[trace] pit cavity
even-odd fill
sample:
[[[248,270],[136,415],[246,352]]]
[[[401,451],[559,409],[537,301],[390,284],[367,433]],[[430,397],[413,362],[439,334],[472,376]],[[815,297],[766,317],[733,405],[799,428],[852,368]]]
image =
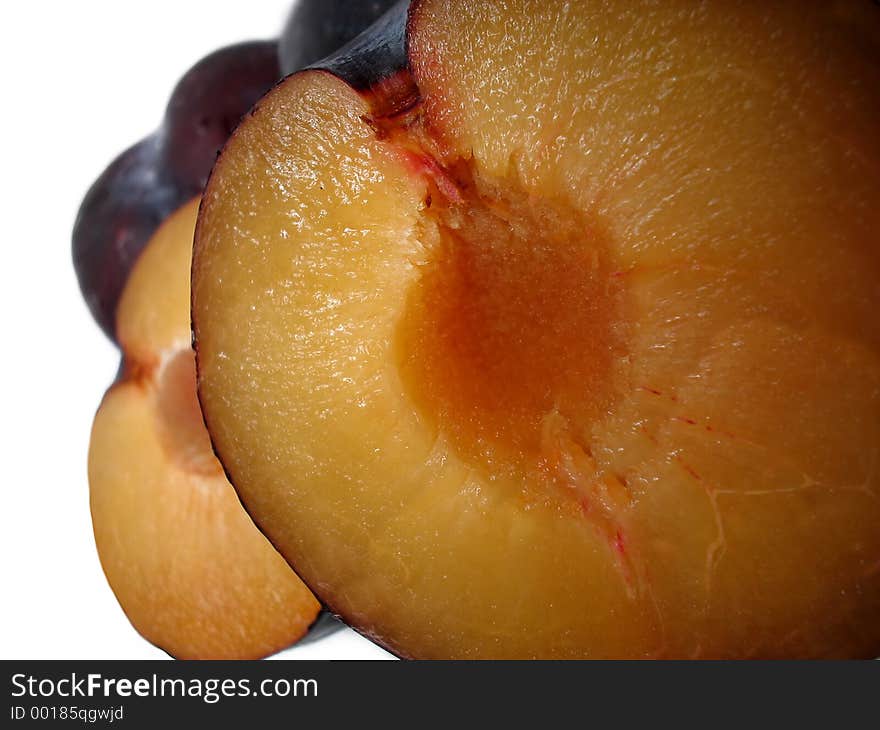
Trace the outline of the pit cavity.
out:
[[[195,353],[189,348],[171,355],[159,372],[156,391],[158,428],[160,441],[171,461],[189,473],[211,476],[222,474],[222,468],[214,453],[197,396]]]
[[[428,259],[408,296],[397,341],[402,379],[416,405],[467,462],[494,475],[513,469],[519,476],[539,470],[558,479],[560,442],[589,455],[589,429],[613,406],[615,364],[627,353],[621,277],[615,277],[608,236],[598,221],[561,202],[534,197],[507,180],[501,183],[477,179],[469,162],[458,166],[445,177],[445,186],[454,181],[457,193],[452,198],[434,186],[426,203],[423,226]]]

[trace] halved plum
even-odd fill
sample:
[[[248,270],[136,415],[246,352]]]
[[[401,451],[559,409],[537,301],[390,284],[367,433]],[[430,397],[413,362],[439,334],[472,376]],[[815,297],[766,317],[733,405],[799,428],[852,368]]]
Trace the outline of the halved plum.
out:
[[[880,208],[875,204],[880,190],[880,9],[867,1],[731,4],[421,0],[404,15],[387,18],[377,36],[321,69],[291,76],[264,98],[226,145],[205,193],[194,250],[192,299],[200,400],[215,449],[250,514],[318,596],[359,630],[400,655],[415,658],[854,657],[880,654]]]

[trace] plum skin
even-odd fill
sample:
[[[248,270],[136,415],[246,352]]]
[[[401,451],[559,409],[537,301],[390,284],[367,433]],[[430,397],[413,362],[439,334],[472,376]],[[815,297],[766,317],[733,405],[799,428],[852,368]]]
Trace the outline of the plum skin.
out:
[[[181,191],[161,183],[158,176],[156,135],[151,135],[124,152],[111,163],[89,190],[80,207],[73,230],[73,264],[82,294],[93,317],[107,336],[115,342],[115,311],[129,273],[137,257],[159,225],[180,205],[185,196]]]
[[[300,0],[294,7],[289,17],[279,42],[279,58],[283,74],[287,75],[319,61],[348,42],[379,19],[398,0]]]

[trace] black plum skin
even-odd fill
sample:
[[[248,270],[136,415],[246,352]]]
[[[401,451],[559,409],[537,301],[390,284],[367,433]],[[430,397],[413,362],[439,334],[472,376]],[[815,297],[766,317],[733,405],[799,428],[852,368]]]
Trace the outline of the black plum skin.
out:
[[[289,17],[279,43],[279,56],[282,73],[287,75],[314,64],[343,46],[380,18],[398,0],[298,0]]]
[[[358,91],[368,92],[380,86],[389,79],[408,69],[406,33],[410,0],[396,0],[378,20],[360,34],[330,55],[312,64],[308,68],[325,70],[337,76]]]
[[[165,218],[180,205],[182,196],[180,191],[166,185],[159,178],[157,160],[158,141],[156,135],[151,135],[124,152],[111,163],[90,189],[82,203],[73,230],[73,264],[83,296],[94,318],[105,333],[115,341],[115,311],[124,284],[136,258],[152,234]]]

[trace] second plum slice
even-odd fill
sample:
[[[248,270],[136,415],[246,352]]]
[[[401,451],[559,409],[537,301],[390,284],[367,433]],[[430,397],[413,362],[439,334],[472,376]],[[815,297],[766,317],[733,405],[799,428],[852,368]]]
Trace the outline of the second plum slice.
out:
[[[189,323],[189,270],[198,199],[182,207],[160,226],[135,264],[120,301],[117,334],[124,353],[124,371],[120,380],[108,391],[94,420],[89,453],[90,498],[95,538],[102,565],[111,586],[128,618],[143,636],[177,658],[258,659],[286,647],[304,635],[319,614],[319,603],[248,517],[214,455],[196,396],[196,378]]]

